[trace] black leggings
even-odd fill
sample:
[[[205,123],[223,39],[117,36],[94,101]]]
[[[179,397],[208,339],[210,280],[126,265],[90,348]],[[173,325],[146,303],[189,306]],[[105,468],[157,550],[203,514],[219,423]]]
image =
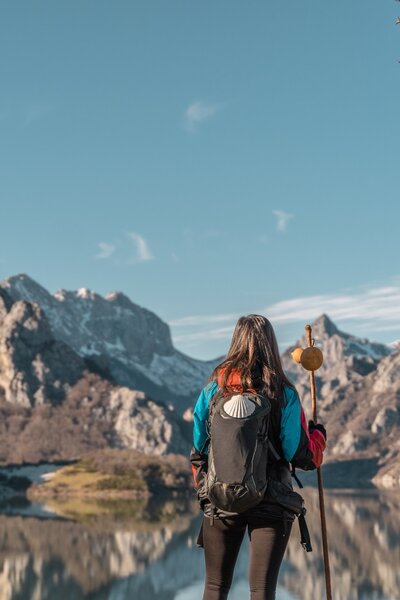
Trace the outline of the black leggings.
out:
[[[291,522],[287,522],[286,530],[283,521],[265,522],[241,515],[215,520],[212,527],[210,518],[204,516],[203,523],[203,539],[206,569],[206,579],[203,600],[226,600],[231,586],[235,564],[247,526],[250,543],[249,577],[251,600],[274,600],[279,571],[290,533],[291,529]]]

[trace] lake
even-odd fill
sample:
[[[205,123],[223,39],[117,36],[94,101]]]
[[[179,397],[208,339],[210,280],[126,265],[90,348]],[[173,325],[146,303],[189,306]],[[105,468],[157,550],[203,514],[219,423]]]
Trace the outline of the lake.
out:
[[[80,500],[33,505],[24,500],[3,503],[0,510],[0,600],[201,600],[203,585],[203,550],[196,547],[195,542],[200,524],[200,517],[196,502],[189,499],[177,499],[162,501],[122,501],[95,502]],[[400,593],[400,493],[380,493],[373,489],[347,491],[326,490],[327,523],[330,536],[330,552],[334,600],[399,600]],[[318,498],[317,489],[305,488],[304,493],[308,509],[308,520],[314,551],[308,554],[300,546],[298,526],[294,524],[288,550],[281,570],[278,600],[318,600],[324,598],[324,581],[319,528]],[[240,552],[230,600],[246,600],[249,596],[246,580],[248,549],[247,539]]]

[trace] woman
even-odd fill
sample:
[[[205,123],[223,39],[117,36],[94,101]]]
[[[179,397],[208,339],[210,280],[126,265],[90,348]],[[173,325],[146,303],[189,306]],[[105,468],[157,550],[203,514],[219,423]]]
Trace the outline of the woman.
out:
[[[231,585],[235,564],[246,529],[250,540],[249,577],[251,600],[274,600],[279,570],[288,541],[294,515],[283,506],[272,492],[275,483],[277,488],[291,489],[289,465],[307,470],[321,466],[325,447],[326,432],[323,426],[310,421],[308,427],[297,391],[284,374],[274,331],[271,324],[264,316],[252,314],[238,320],[227,357],[214,370],[207,385],[201,392],[194,409],[193,447],[190,456],[195,486],[204,515],[201,534],[198,543],[204,547],[206,571],[206,578],[203,600],[223,600],[227,598]],[[207,424],[210,404],[217,394],[227,396],[240,393],[251,389],[268,398],[272,405],[268,438],[272,443],[274,456],[268,457],[268,478],[270,482],[261,503],[238,514],[225,514],[211,505],[202,488],[207,470],[208,451]]]

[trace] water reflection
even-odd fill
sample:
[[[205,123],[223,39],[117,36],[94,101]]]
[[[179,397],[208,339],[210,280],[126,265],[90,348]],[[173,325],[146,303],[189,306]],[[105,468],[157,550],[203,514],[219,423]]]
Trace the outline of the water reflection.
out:
[[[38,507],[40,517],[0,514],[0,600],[200,600],[202,592],[203,566],[203,551],[194,545],[201,519],[195,502],[182,499],[160,502],[93,502],[71,501]],[[364,489],[360,492],[338,493],[330,491],[326,495],[327,520],[331,539],[330,550],[334,595],[334,600],[395,600],[400,598],[400,500],[398,494],[382,494]],[[300,546],[298,530],[295,525],[281,574],[278,600],[318,600],[324,598],[324,588],[316,490],[306,489],[305,494],[309,510],[309,524],[313,537],[314,553],[306,554]],[[248,546],[246,541],[240,553],[230,600],[244,600],[249,597],[246,580]],[[24,507],[25,514],[31,515],[34,508]],[[58,514],[58,519],[42,517]]]

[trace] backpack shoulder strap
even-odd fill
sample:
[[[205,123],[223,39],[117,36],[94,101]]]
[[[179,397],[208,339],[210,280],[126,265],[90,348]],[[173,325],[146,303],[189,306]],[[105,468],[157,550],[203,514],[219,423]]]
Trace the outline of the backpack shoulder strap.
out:
[[[208,410],[208,416],[206,424],[206,427],[208,435],[210,434],[210,428],[212,419],[218,402],[223,396],[222,392],[218,387],[211,397],[209,401]]]

